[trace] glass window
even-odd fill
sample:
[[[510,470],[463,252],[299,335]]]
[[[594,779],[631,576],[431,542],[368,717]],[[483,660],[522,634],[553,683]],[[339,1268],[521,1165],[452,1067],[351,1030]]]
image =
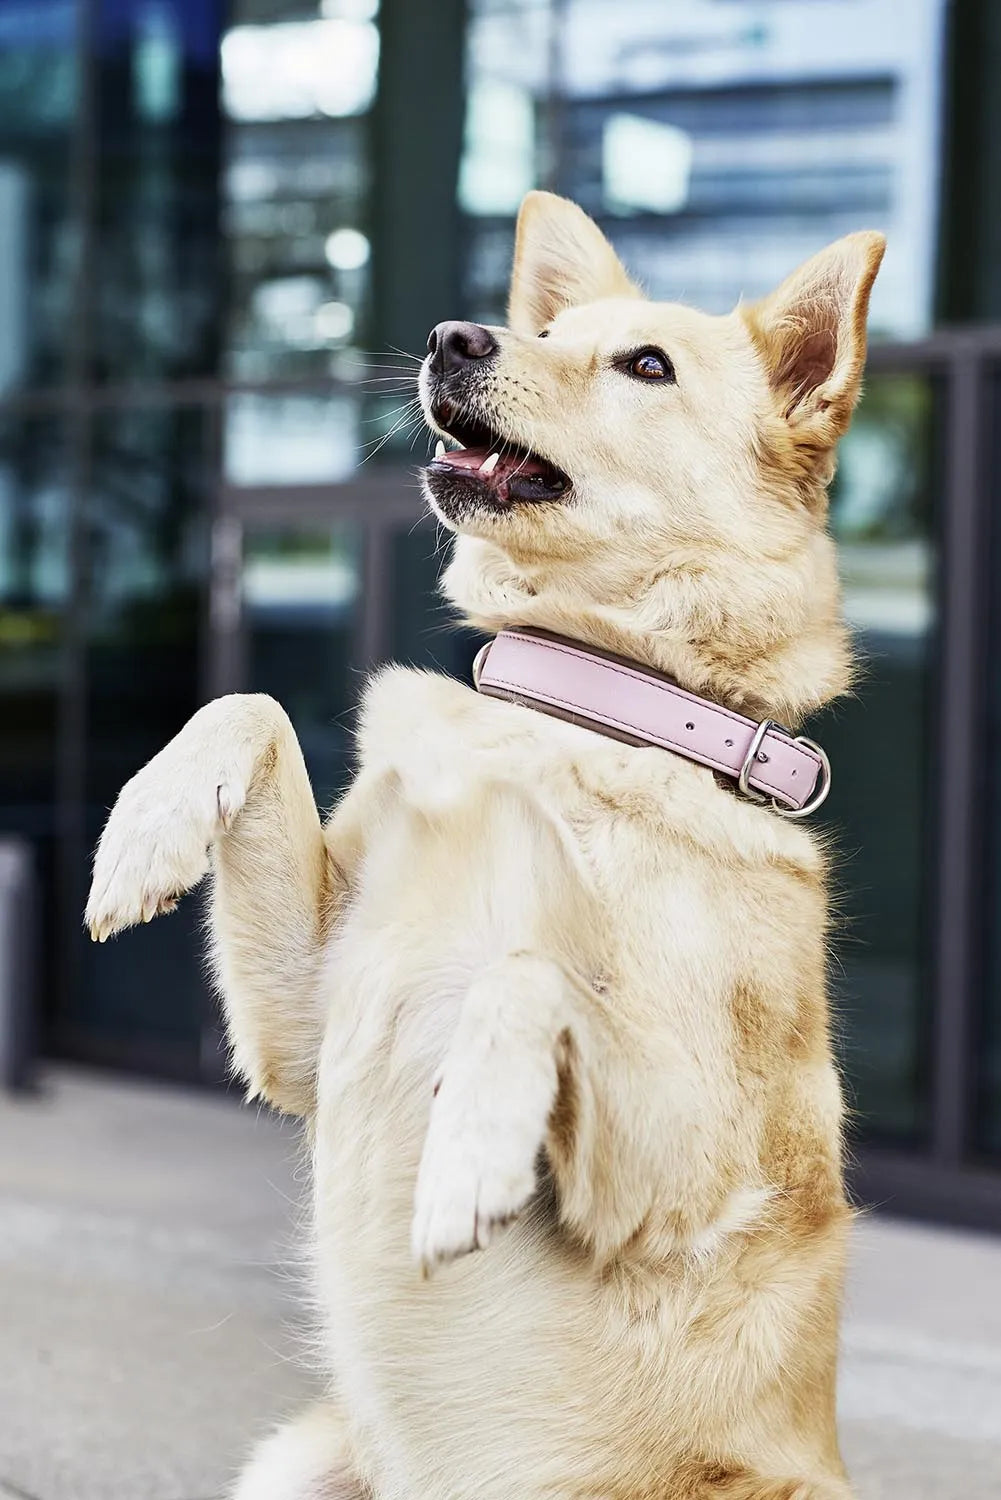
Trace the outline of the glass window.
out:
[[[393,373],[363,381],[358,388],[348,384],[325,391],[239,392],[227,396],[224,419],[224,477],[233,487],[332,484],[348,479],[362,463],[420,462],[433,446],[416,395],[416,363],[393,368]],[[346,381],[358,370],[357,362],[344,362]],[[401,478],[401,485],[412,484],[409,475]]]
[[[832,492],[832,525],[839,545],[846,614],[856,633],[860,662],[857,691],[815,721],[810,730],[831,756],[835,779],[824,817],[835,835],[833,993],[844,1060],[863,1130],[878,1137],[917,1138],[927,1131],[929,1102],[929,953],[926,899],[929,733],[931,726],[930,670],[936,612],[933,545],[934,509],[941,482],[939,390],[924,377],[872,374],[851,430],[842,443],[838,474]]]
[[[361,422],[356,397],[347,393],[254,393],[234,393],[227,398],[224,425],[224,472],[227,482],[235,486],[324,484],[340,481],[353,472],[360,458]]]
[[[107,813],[122,785],[183,726],[200,702],[199,646],[204,610],[210,473],[204,416],[198,411],[168,407],[103,413],[93,420],[90,484],[85,513],[86,658],[85,849],[81,851],[81,873],[86,876],[86,850],[94,847]],[[198,901],[187,901],[174,916],[100,946],[80,941],[75,981],[58,1018],[58,1044],[80,1055],[183,1074],[197,1073],[210,1006],[203,977]]]
[[[74,325],[70,315],[75,293],[77,239],[71,171],[73,146],[71,133],[76,109],[78,81],[75,50],[77,8],[73,0],[0,0],[0,396],[15,386],[56,382],[65,376],[69,343]]]
[[[931,317],[934,268],[934,183],[926,164],[938,158],[939,76],[944,0],[916,0],[902,29],[896,0],[764,0],[752,7],[722,6],[714,0],[637,0],[626,6],[586,0],[546,5],[477,0],[466,53],[469,84],[460,201],[467,223],[466,304],[474,316],[497,322],[504,305],[510,246],[509,221],[526,186],[546,184],[578,201],[602,223],[633,272],[655,297],[682,300],[716,313],[768,291],[795,265],[839,234],[865,226],[887,230],[891,247],[873,299],[873,329],[901,335],[926,329]]]
[[[63,828],[59,748],[67,684],[66,621],[70,574],[69,558],[70,502],[67,481],[67,436],[61,420],[2,418],[0,424],[0,834],[12,834],[30,842],[40,899],[56,924],[66,919],[65,903],[61,898],[60,838]],[[57,944],[39,929],[36,958],[46,1016],[51,1012],[56,982]]]
[[[198,650],[206,560],[210,468],[204,419],[201,412],[169,407],[131,410],[98,416],[93,429],[93,478],[87,514],[89,730],[88,801],[98,809],[181,726],[197,705],[199,684]]]
[[[1001,828],[1001,795],[995,770],[1001,743],[1001,666],[995,646],[1001,630],[1001,597],[997,585],[1001,563],[1001,532],[997,527],[991,541],[991,596],[989,602],[989,651],[987,667],[987,737],[988,751],[983,778],[987,829],[984,951],[981,1009],[975,1020],[975,1152],[1001,1157],[1001,864],[997,831]],[[1001,473],[1001,370],[995,370],[989,391],[993,412],[989,458],[991,475]]]
[[[366,118],[377,88],[379,45],[375,0],[235,0],[222,42],[222,104],[226,120],[223,224],[230,294],[225,337],[224,373],[241,380],[312,379],[336,373],[340,352],[365,343],[370,296],[369,177]]]
[[[96,234],[92,331],[97,376],[116,381],[138,376],[150,379],[214,374],[218,369],[221,285],[218,243],[220,144],[218,104],[218,43],[222,0],[98,0],[96,19],[95,142],[97,159],[94,176]]]
[[[319,806],[328,807],[347,781],[352,750],[350,717],[362,679],[355,669],[359,659],[363,532],[356,524],[335,521],[325,525],[252,525],[245,534],[242,583],[243,679],[247,690],[270,693],[284,706],[296,729]]]
[[[67,493],[65,432],[60,420],[6,418],[0,424],[0,724],[0,817],[5,828],[20,827],[27,833],[51,834],[55,785],[56,738],[63,669],[64,616],[69,592],[69,498]]]

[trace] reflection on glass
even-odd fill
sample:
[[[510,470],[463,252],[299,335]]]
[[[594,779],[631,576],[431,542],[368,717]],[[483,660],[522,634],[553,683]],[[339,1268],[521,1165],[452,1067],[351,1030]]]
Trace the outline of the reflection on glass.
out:
[[[217,102],[218,52],[221,0],[205,0],[196,6],[180,0],[96,0],[96,96],[98,161],[94,179],[97,245],[94,257],[94,364],[97,377],[117,381],[138,375],[149,379],[215,374],[219,357],[218,193],[220,133]]]
[[[226,399],[224,435],[224,474],[229,483],[242,486],[272,484],[319,484],[340,481],[353,471],[359,459],[360,438],[358,409],[354,397],[338,396],[235,394]]]
[[[318,17],[312,20],[232,27],[224,36],[221,49],[224,109],[233,120],[278,121],[323,115],[336,117],[363,113],[373,102],[378,66],[379,32],[371,21]]]
[[[70,181],[70,145],[77,93],[75,4],[63,0],[0,0],[0,395],[19,384],[40,384],[60,379],[65,374],[77,247],[72,211],[72,185]]]
[[[351,752],[350,715],[361,680],[354,671],[359,616],[363,535],[359,527],[343,522],[320,527],[250,527],[245,538],[242,613],[245,648],[245,680],[248,691],[268,692],[282,703],[296,728],[318,803],[327,808],[346,783]]]
[[[98,416],[93,429],[93,477],[86,509],[87,649],[86,842],[93,848],[107,812],[122,785],[180,729],[198,705],[199,641],[207,566],[208,471],[202,413],[173,408],[132,410]],[[125,1057],[161,1073],[197,1071],[203,1027],[210,1010],[201,968],[197,902],[187,902],[169,922],[156,923],[101,947],[86,943],[81,953],[77,986],[59,1020],[61,1044],[79,1054],[115,1061]]]
[[[665,122],[626,112],[612,112],[605,119],[602,137],[602,170],[604,207],[614,213],[624,215],[636,212],[671,214],[681,211],[689,201],[693,154],[692,139],[688,132]]]
[[[372,0],[324,0],[311,18],[284,0],[236,0],[222,41],[223,105],[226,117],[223,186],[223,227],[229,296],[224,363],[227,375],[245,381],[324,377],[334,372],[341,351],[364,345],[370,293],[370,248],[367,229],[368,145],[365,116],[373,101],[378,73],[379,37]]]
[[[839,542],[847,616],[857,635],[861,667],[857,693],[816,720],[810,731],[826,746],[834,767],[834,787],[825,815],[836,836],[835,884],[837,918],[832,978],[846,1065],[862,1130],[878,1137],[917,1138],[926,1130],[929,1110],[928,961],[925,878],[930,655],[936,605],[932,587],[933,507],[940,488],[938,390],[931,382],[917,377],[871,375],[852,429],[843,442],[838,475],[832,493],[832,526]]]
[[[476,215],[511,215],[516,213],[522,197],[534,184],[536,165],[536,107],[530,92],[520,83],[484,77],[474,81],[467,96],[464,146],[460,167],[459,202],[466,213]]]
[[[68,522],[64,433],[60,422],[8,418],[0,422],[0,726],[0,831],[21,833],[48,848],[54,833],[56,741],[63,676],[63,618],[69,585]]]
[[[701,0],[635,0],[626,6],[591,0],[522,4],[475,0],[467,47],[468,105],[460,203],[467,215],[466,307],[495,322],[504,305],[507,266],[496,250],[497,221],[513,214],[518,190],[533,181],[554,185],[601,220],[632,270],[656,298],[677,299],[720,313],[771,288],[796,264],[840,234],[863,226],[887,229],[891,247],[873,297],[873,328],[902,335],[923,330],[931,319],[935,198],[926,163],[937,158],[944,0],[915,0],[902,28],[898,0],[763,0],[752,7]],[[487,102],[506,97],[512,102],[487,118]]]
[[[94,427],[94,478],[88,508],[89,654],[90,796],[98,805],[114,795],[121,783],[179,729],[196,705],[200,612],[206,565],[207,458],[201,413],[173,409],[133,410],[100,417]]]
[[[30,844],[39,898],[56,925],[65,916],[58,886],[58,844],[59,830],[57,754],[62,702],[66,686],[65,619],[70,574],[68,548],[70,502],[67,489],[65,433],[61,421],[7,418],[0,422],[0,834],[16,835]],[[40,996],[47,1017],[54,1005],[56,946],[39,924],[36,957]]]

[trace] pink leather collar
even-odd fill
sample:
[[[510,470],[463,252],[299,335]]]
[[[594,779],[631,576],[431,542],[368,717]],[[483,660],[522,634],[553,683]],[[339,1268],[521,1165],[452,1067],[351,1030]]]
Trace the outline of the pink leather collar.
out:
[[[790,817],[804,817],[821,806],[831,786],[829,761],[820,746],[801,736],[795,736],[770,720],[756,721],[686,691],[651,670],[527,627],[502,631],[481,650],[474,665],[474,682],[479,693],[520,703],[634,745],[665,748],[736,780],[740,790],[754,801],[771,801],[775,811]]]

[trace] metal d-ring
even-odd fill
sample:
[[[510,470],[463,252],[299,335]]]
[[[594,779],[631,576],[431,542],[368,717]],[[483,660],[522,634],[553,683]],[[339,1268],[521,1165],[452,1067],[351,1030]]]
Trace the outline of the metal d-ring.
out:
[[[478,650],[474,658],[472,666],[472,676],[474,687],[479,690],[480,678],[485,660],[493,643],[492,639],[483,644]]]
[[[744,759],[738,779],[738,786],[741,792],[753,802],[762,803],[770,801],[774,811],[785,818],[797,819],[809,816],[823,804],[831,790],[832,776],[831,766],[827,754],[819,744],[804,736],[792,736],[789,730],[769,719],[761,720],[756,730]],[[801,808],[789,807],[750,786],[749,779],[768,731],[773,728],[814,753],[820,761],[820,769],[813,793]]]
[[[774,721],[766,718],[760,722],[753,736],[739,773],[738,786],[740,792],[754,802],[764,803],[769,800],[767,796],[749,785],[749,777],[767,732],[773,727],[780,728]]]
[[[807,748],[816,754],[820,762],[820,770],[813,794],[801,808],[785,808],[773,802],[776,811],[785,817],[795,819],[807,816],[817,810],[825,801],[830,791],[832,782],[832,772],[829,758],[821,746],[816,742],[804,736],[796,736],[794,742]]]

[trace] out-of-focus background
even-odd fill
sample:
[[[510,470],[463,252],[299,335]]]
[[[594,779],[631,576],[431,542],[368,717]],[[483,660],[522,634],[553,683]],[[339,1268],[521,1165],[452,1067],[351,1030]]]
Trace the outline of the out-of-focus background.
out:
[[[826,819],[840,848],[841,913],[832,974],[842,1057],[855,1113],[853,1183],[862,1202],[944,1224],[1001,1229],[1001,798],[1001,681],[994,648],[1001,627],[995,503],[1001,468],[1001,8],[990,0],[224,0],[0,0],[0,840],[0,1073],[40,1088],[0,1114],[0,1194],[10,1209],[8,1303],[27,1308],[5,1398],[24,1416],[16,1442],[0,1423],[0,1477],[39,1497],[90,1494],[78,1456],[51,1470],[66,1423],[95,1434],[94,1370],[110,1370],[120,1392],[92,1492],[196,1500],[201,1458],[179,1461],[177,1486],[110,1462],[116,1421],[164,1358],[163,1330],[130,1321],[128,1377],[101,1340],[124,1314],[97,1298],[94,1329],[73,1320],[129,1263],[121,1236],[144,1264],[224,1265],[234,1244],[269,1261],[280,1215],[256,1206],[254,1161],[288,1154],[265,1122],[244,1128],[218,1090],[225,1068],[216,1012],[200,971],[197,905],[98,949],[80,931],[90,852],[118,788],[208,696],[241,689],[274,692],[295,720],[320,802],[329,803],[349,773],[351,712],[363,672],[388,656],[465,673],[477,641],[450,628],[433,590],[441,559],[413,477],[427,440],[404,409],[429,326],[445,316],[502,321],[515,211],[525,189],[546,185],[591,211],[652,294],[720,311],[763,292],[829,239],[862,226],[885,230],[890,244],[874,297],[867,395],[843,451],[832,502],[848,608],[867,667],[857,696],[816,725],[836,768]],[[872,1494],[981,1495],[914,1434],[943,1428],[1001,1485],[1001,1333],[984,1310],[1001,1270],[988,1242],[869,1225],[861,1301],[878,1309],[855,1341],[881,1374],[849,1388],[848,1409],[901,1421],[896,1470],[856,1446]],[[953,1387],[921,1387],[886,1329],[896,1316],[911,1358],[954,1371]],[[46,1385],[70,1325],[77,1328],[78,1380]],[[188,1373],[147,1399],[159,1412],[200,1388]],[[174,1409],[171,1453],[202,1430]],[[213,1399],[254,1365],[234,1352]],[[198,1086],[200,1092],[139,1086],[125,1074]],[[991,1390],[995,1419],[969,1423]]]

